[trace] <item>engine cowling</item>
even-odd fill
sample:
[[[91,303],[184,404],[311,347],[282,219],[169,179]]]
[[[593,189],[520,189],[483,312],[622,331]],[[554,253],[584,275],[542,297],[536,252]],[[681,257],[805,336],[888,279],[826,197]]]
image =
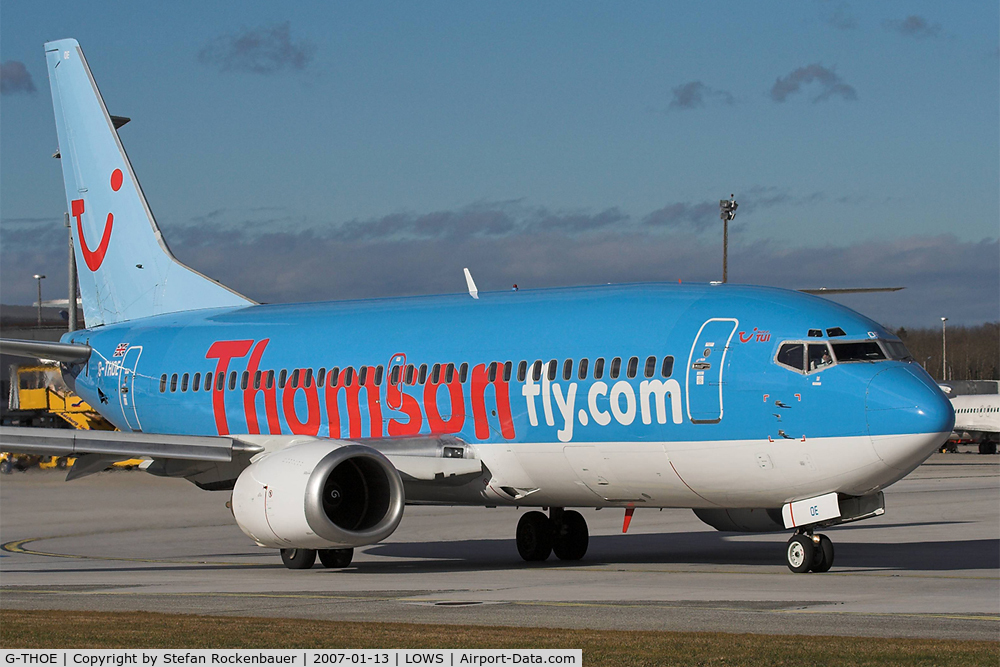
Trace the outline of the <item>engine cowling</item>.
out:
[[[261,546],[280,548],[311,548],[315,549],[355,547],[379,542],[393,533],[402,517],[405,499],[403,487],[398,471],[385,456],[370,447],[319,440],[292,446],[268,455],[248,466],[240,475],[233,490],[232,509],[239,528]]]

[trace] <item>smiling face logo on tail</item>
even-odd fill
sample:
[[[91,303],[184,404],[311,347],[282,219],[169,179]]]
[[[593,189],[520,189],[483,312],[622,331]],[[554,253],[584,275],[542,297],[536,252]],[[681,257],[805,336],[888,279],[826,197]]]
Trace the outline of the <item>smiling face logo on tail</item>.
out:
[[[83,231],[82,216],[85,211],[84,199],[72,200],[72,215],[76,218],[78,235],[80,240],[81,250],[88,268],[92,271],[97,271],[102,264],[108,248],[113,227],[113,215],[109,211],[101,240],[96,250],[91,250],[88,245]],[[116,192],[121,188],[123,181],[123,175],[121,169],[116,169],[111,173],[110,183],[112,190]]]

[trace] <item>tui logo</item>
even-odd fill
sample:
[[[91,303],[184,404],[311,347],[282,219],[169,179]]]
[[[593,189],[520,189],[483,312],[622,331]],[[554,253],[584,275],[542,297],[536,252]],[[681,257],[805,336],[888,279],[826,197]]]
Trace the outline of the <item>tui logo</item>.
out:
[[[81,250],[88,268],[93,272],[97,271],[103,263],[109,244],[113,227],[113,215],[109,211],[101,240],[96,250],[91,250],[87,243],[82,226],[82,216],[85,211],[84,199],[72,200],[72,215],[76,218],[78,234],[80,241]],[[123,181],[123,175],[121,169],[116,169],[111,173],[110,183],[112,190],[116,192],[121,188]]]

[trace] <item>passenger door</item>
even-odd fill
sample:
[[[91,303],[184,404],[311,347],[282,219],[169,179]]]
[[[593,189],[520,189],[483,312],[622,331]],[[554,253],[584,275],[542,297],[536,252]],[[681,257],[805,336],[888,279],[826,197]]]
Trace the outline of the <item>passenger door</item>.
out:
[[[136,432],[141,432],[141,425],[138,418],[135,402],[135,381],[137,364],[142,352],[142,346],[131,346],[127,351],[121,362],[118,378],[119,389],[118,393],[123,416],[130,429]]]
[[[723,414],[723,370],[729,344],[738,326],[738,320],[731,318],[713,318],[708,320],[701,326],[693,344],[687,365],[686,382],[687,410],[690,421],[696,424],[709,424],[721,422]]]

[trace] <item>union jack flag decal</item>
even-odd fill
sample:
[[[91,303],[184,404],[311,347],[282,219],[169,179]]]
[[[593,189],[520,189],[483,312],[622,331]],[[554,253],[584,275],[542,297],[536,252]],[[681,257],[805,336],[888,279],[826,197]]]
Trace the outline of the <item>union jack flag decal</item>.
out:
[[[113,356],[116,357],[124,356],[129,347],[129,345],[125,343],[120,343],[115,349]]]

